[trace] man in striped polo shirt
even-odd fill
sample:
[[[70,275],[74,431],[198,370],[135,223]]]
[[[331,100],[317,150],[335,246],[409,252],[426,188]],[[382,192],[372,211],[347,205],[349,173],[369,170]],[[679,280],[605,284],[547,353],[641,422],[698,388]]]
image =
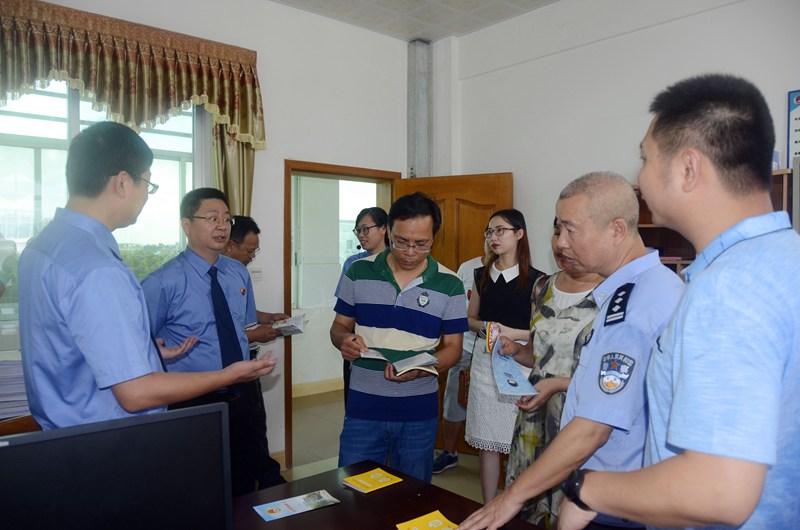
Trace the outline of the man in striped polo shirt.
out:
[[[468,329],[463,284],[456,275],[429,256],[434,237],[441,225],[441,212],[434,201],[421,192],[399,197],[389,211],[390,248],[379,254],[354,262],[342,280],[335,309],[336,315],[330,331],[332,343],[351,364],[351,378],[343,430],[340,439],[339,466],[371,459],[428,482],[432,477],[433,450],[438,424],[438,378],[425,371],[413,370],[398,376],[391,364],[378,360],[361,358],[361,354],[369,349],[377,351],[393,362],[424,352],[434,354],[438,361],[436,369],[443,374],[460,359],[463,334]]]

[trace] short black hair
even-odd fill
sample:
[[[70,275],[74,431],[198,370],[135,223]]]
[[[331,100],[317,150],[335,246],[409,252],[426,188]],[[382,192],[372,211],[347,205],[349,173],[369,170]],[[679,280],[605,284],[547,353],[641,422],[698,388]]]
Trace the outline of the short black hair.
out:
[[[257,235],[260,234],[260,229],[252,217],[246,216],[240,216],[233,216],[234,224],[231,229],[230,239],[239,244],[243,243],[248,234],[253,233]]]
[[[141,137],[127,126],[113,122],[99,122],[90,126],[75,136],[69,147],[65,173],[69,195],[95,198],[102,192],[110,178],[124,170],[133,178],[140,178],[152,165],[153,153]]]
[[[388,223],[391,231],[395,220],[406,220],[411,218],[428,216],[432,217],[433,223],[433,235],[436,235],[441,225],[441,212],[439,207],[433,199],[425,194],[420,192],[410,194],[399,197],[392,205],[388,214]]]
[[[655,115],[652,136],[661,151],[669,157],[674,156],[683,147],[695,147],[708,156],[718,173],[725,188],[732,193],[746,193],[756,190],[766,190],[771,186],[772,156],[775,144],[774,126],[767,103],[757,87],[746,79],[724,74],[707,74],[686,79],[671,86],[656,96],[649,108]]]
[[[356,221],[356,227],[360,224],[363,218],[368,215],[372,218],[373,222],[379,227],[385,227],[388,223],[388,216],[386,211],[382,208],[377,206],[362,209],[357,216]],[[384,242],[387,247],[389,246],[388,231],[384,234]]]
[[[180,218],[192,218],[201,206],[202,201],[209,199],[217,199],[221,200],[225,203],[226,207],[230,208],[227,196],[221,191],[215,188],[206,187],[204,188],[197,188],[187,193],[183,198],[180,205]]]

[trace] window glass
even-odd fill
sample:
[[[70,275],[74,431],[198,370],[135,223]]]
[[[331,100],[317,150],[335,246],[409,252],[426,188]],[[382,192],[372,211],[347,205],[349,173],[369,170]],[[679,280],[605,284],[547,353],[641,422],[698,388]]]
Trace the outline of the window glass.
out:
[[[94,122],[106,120],[105,110],[94,110],[90,99],[83,99],[71,107],[79,110],[75,115],[69,114],[69,99],[78,99],[78,91],[68,91],[65,82],[52,82],[45,88],[40,88],[0,107],[0,157],[3,167],[0,177],[0,271],[0,352],[19,349],[16,284],[17,270],[16,259],[25,246],[53,217],[56,209],[65,205],[68,197],[65,175],[68,126],[72,121],[83,130]],[[179,252],[184,243],[179,216],[179,201],[192,186],[192,112],[187,110],[141,135],[154,152],[155,159],[151,168],[153,182],[160,186],[156,194],[150,196],[135,225],[114,232],[124,259],[140,280]]]
[[[36,228],[36,232],[46,225],[53,218],[56,208],[65,206],[68,197],[67,186],[65,177],[66,157],[66,149],[42,149],[42,190],[46,190],[41,193],[41,225]]]

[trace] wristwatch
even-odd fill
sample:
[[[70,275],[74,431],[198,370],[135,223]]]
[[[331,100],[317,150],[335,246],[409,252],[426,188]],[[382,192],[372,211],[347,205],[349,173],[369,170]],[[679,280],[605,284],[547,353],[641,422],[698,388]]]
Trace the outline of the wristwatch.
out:
[[[588,511],[594,511],[580,499],[580,491],[583,484],[585,474],[591,470],[575,469],[568,475],[567,479],[563,482],[561,487],[566,497],[581,509]]]

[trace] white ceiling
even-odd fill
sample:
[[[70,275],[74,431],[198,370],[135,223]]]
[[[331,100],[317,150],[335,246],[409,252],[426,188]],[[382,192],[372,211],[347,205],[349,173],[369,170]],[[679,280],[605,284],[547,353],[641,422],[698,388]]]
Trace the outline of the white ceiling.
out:
[[[433,41],[450,36],[460,36],[511,18],[554,2],[558,0],[272,0],[279,3],[321,15],[407,41],[418,40]]]

